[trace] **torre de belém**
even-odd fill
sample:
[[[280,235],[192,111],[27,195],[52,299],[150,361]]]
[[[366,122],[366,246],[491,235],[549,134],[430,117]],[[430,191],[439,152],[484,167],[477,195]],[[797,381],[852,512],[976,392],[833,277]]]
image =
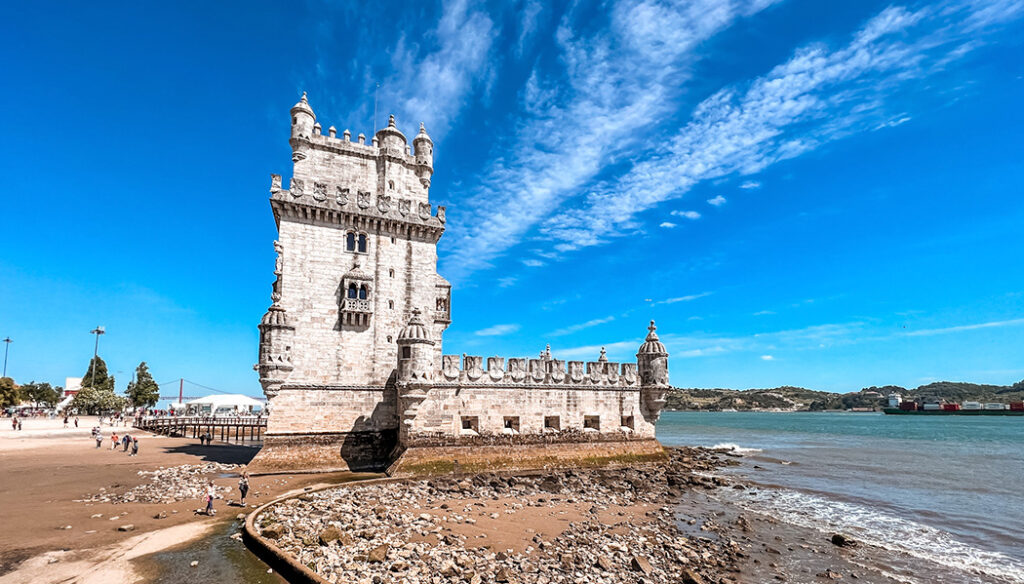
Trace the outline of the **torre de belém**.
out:
[[[367,143],[363,134],[353,139],[347,129],[340,137],[332,126],[325,135],[305,94],[291,110],[292,175],[285,189],[280,175],[272,175],[270,201],[279,234],[272,304],[260,323],[258,377],[267,397],[270,414],[263,448],[249,467],[256,472],[311,470],[387,470],[392,473],[443,472],[456,468],[527,468],[661,458],[663,451],[653,435],[669,387],[667,351],[656,335],[653,320],[635,363],[611,363],[603,355],[591,362],[559,360],[546,349],[537,359],[443,355],[443,333],[451,322],[451,284],[437,272],[437,244],[445,230],[445,206],[432,207],[429,196],[433,169],[433,143],[422,124],[410,144],[393,119]]]

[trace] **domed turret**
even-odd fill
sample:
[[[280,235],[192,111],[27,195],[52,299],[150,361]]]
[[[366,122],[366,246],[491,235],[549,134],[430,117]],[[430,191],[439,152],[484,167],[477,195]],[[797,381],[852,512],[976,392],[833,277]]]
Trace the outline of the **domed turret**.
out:
[[[433,143],[426,131],[423,123],[421,121],[419,132],[415,137],[413,141],[415,157],[417,165],[417,175],[425,188],[429,188],[433,170]]]
[[[433,368],[433,348],[435,343],[431,338],[430,330],[421,319],[421,312],[418,308],[413,310],[412,315],[408,323],[399,333],[396,340],[398,347],[398,383],[403,384],[429,383],[432,377],[431,373]]]
[[[390,114],[388,126],[378,131],[375,136],[378,142],[378,147],[385,149],[393,149],[403,153],[406,151],[407,142],[405,135],[397,129],[394,116]]]
[[[290,109],[292,119],[291,134],[293,138],[308,138],[312,135],[316,117],[308,102],[307,95],[304,91],[301,100]]]
[[[657,336],[655,323],[652,319],[648,328],[649,332],[644,342],[640,347],[637,354],[638,371],[641,383],[641,404],[644,416],[652,424],[656,423],[666,402],[665,398],[669,387],[668,362],[668,353],[665,346]]]

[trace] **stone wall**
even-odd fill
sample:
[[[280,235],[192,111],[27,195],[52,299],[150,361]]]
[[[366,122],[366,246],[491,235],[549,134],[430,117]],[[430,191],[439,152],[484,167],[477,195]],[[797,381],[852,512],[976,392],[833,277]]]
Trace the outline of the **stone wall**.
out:
[[[395,431],[398,426],[395,391],[384,388],[350,388],[306,386],[302,387],[284,386],[271,402],[272,408],[268,421],[267,433],[268,437],[328,433]]]

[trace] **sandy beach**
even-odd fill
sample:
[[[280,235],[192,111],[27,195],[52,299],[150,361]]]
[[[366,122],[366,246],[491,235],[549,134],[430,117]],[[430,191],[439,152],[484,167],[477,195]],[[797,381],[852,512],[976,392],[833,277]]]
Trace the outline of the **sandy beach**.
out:
[[[204,504],[199,498],[170,502],[81,502],[97,494],[115,497],[147,482],[149,477],[139,475],[139,471],[211,463],[244,466],[256,452],[254,447],[217,444],[202,447],[196,440],[157,436],[123,427],[103,426],[104,447],[97,449],[89,431],[97,423],[94,417],[80,417],[79,427],[64,429],[62,420],[25,419],[21,432],[12,431],[9,418],[0,423],[0,491],[5,495],[2,514],[4,529],[0,530],[0,584],[31,582],[140,582],[133,570],[133,560],[199,538],[234,518],[243,508],[231,504],[238,499],[237,476],[232,472],[211,476],[225,496],[214,503],[219,515],[211,518],[194,512]],[[261,504],[291,489],[346,478],[338,475],[277,476],[253,479],[247,503]],[[109,447],[111,431],[122,435],[126,431],[138,436],[140,447],[137,457]],[[131,525],[130,531],[118,530]]]

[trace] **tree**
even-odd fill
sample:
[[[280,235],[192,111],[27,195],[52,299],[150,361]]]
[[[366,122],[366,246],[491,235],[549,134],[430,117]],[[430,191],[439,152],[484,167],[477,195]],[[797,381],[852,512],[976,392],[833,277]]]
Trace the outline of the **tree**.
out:
[[[20,388],[15,383],[13,379],[9,377],[0,377],[0,407],[4,408],[20,404],[22,398]]]
[[[76,395],[68,407],[90,414],[97,414],[107,412],[122,410],[125,406],[125,399],[115,394],[112,390],[93,387],[83,387]],[[98,380],[99,371],[97,371],[97,378]]]
[[[113,392],[115,380],[114,377],[108,375],[107,367],[103,359],[98,356],[92,358],[86,372],[82,379],[82,388],[93,387],[108,390]],[[95,367],[95,379],[92,373]]]
[[[136,368],[136,378],[134,382],[129,383],[125,393],[133,405],[149,408],[155,405],[159,398],[159,387],[149,372],[147,364],[143,362]]]
[[[55,405],[60,401],[62,388],[54,388],[47,382],[39,383],[33,381],[20,387],[23,397],[37,406],[43,404],[51,407]]]

